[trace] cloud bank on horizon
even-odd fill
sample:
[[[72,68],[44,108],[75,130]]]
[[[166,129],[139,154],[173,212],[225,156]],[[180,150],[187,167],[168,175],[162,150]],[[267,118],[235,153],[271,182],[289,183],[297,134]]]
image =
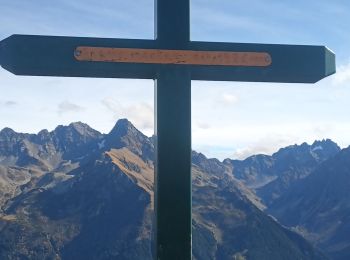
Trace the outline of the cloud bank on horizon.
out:
[[[227,82],[204,82],[194,81],[192,91],[193,147],[211,157],[238,157],[242,158],[254,153],[272,153],[282,146],[306,141],[311,142],[316,139],[331,138],[344,147],[350,144],[350,123],[348,119],[350,92],[350,35],[348,31],[350,24],[350,5],[344,0],[337,0],[330,2],[325,0],[295,1],[222,0],[218,1],[202,0],[192,0],[191,5],[192,40],[308,44],[326,45],[337,53],[338,70],[337,74],[314,85],[298,84],[283,84]],[[83,121],[102,132],[108,132],[118,118],[128,118],[141,130],[150,136],[153,132],[153,81],[138,80],[25,77],[12,76],[4,70],[0,71],[0,129],[7,126],[21,132],[37,132],[44,128],[52,129],[59,124],[68,124],[74,121]],[[132,1],[108,0],[101,2],[95,0],[75,1],[61,0],[52,2],[40,1],[0,0],[0,38],[4,38],[14,33],[127,38],[153,38],[153,0],[136,0]]]

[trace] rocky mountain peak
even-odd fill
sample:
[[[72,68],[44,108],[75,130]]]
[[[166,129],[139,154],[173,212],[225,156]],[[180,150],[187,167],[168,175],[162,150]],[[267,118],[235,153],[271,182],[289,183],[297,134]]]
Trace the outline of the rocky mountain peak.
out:
[[[107,147],[112,148],[117,148],[117,149],[125,147],[137,155],[141,157],[146,160],[153,160],[154,154],[154,146],[150,139],[138,130],[129,120],[125,119],[119,119],[111,131],[106,137],[106,143]]]
[[[271,156],[275,157],[288,155],[292,153],[299,153],[308,152],[310,147],[306,142],[301,143],[303,144],[299,144],[301,145],[296,144],[281,148],[275,153]]]
[[[192,163],[199,165],[203,162],[207,160],[207,157],[203,154],[199,152],[193,151],[192,152]]]
[[[75,122],[65,126],[61,125],[57,126],[53,132],[54,135],[66,136],[66,137],[70,136],[74,136],[82,138],[97,138],[101,133],[93,129],[88,125],[84,123],[80,122]]]
[[[224,164],[219,161],[218,159],[214,158],[207,158],[204,154],[196,152],[197,151],[192,151],[192,164],[195,165],[201,169],[213,175],[218,175],[223,176],[223,174],[229,174],[230,172],[230,166]]]
[[[69,127],[75,130],[75,131],[83,136],[90,136],[92,137],[100,135],[100,132],[97,131],[92,128],[88,125],[84,123],[80,122],[74,122],[70,124],[69,124],[68,128]]]
[[[295,161],[306,162],[312,160],[314,160],[318,162],[322,162],[328,159],[338,153],[341,149],[336,143],[329,139],[322,139],[324,140],[316,141],[311,145],[305,142],[299,145],[296,144],[282,148],[277,152],[273,154],[273,158],[279,160],[283,160],[284,165],[286,161],[290,162]]]
[[[330,139],[326,138],[328,139],[317,140],[316,139],[312,145],[313,146],[321,145],[324,146],[329,145],[334,146],[338,146],[337,144]]]
[[[133,136],[141,134],[143,134],[136,129],[136,128],[129,120],[125,119],[119,119],[111,131],[110,130],[109,136],[118,137],[122,137],[128,135]]]
[[[10,137],[17,134],[17,132],[16,132],[12,129],[8,127],[3,128],[0,132],[0,136],[9,137]]]
[[[13,145],[18,142],[26,138],[29,138],[33,135],[27,134],[19,133],[10,128],[6,127],[0,131],[0,153],[1,151],[1,143],[5,142],[6,143],[9,145]]]
[[[70,151],[76,150],[80,150],[84,147],[91,149],[90,145],[94,146],[97,141],[102,137],[101,133],[93,129],[86,124],[79,122],[74,123],[69,124],[71,125],[65,126],[61,125],[55,128],[55,130],[50,133],[50,137],[55,145],[60,150],[65,152]]]
[[[39,141],[37,142],[44,142],[48,140],[50,140],[51,136],[49,131],[46,129],[44,129],[39,132],[38,133],[36,139],[37,140]]]
[[[329,139],[324,139],[320,141],[315,141],[311,146],[311,151],[318,154],[320,156],[325,157],[329,157],[339,152],[341,149],[336,143]]]

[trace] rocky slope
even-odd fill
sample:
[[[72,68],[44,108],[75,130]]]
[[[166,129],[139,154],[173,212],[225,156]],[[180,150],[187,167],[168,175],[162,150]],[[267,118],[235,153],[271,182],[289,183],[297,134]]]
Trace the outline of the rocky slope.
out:
[[[120,120],[109,134],[103,135],[81,123],[75,123],[68,126],[61,126],[50,132],[44,130],[37,135],[20,134],[8,129],[0,131],[0,191],[5,199],[1,199],[0,226],[0,259],[152,259],[152,249],[153,167],[154,148],[151,140],[141,133],[127,120]],[[260,210],[247,198],[247,194],[254,195],[232,176],[232,166],[193,152],[193,253],[195,259],[323,259],[326,258],[300,236],[284,228]]]

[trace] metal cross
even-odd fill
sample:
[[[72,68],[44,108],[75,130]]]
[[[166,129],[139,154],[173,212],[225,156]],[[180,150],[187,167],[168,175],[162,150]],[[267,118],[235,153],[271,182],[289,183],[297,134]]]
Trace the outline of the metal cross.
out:
[[[155,79],[155,112],[156,158],[155,169],[156,254],[155,258],[163,260],[186,260],[192,258],[191,175],[191,80],[234,81],[267,82],[313,83],[335,72],[335,55],[324,46],[314,46],[199,42],[190,40],[190,0],[155,0],[155,40],[141,40],[94,38],[14,35],[0,42],[0,63],[3,68],[18,75],[81,77]]]

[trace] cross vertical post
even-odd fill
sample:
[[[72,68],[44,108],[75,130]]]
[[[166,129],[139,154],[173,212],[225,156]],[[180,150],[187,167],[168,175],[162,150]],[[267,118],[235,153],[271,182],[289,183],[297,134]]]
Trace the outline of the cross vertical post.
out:
[[[155,120],[156,150],[155,173],[155,204],[156,226],[155,249],[156,259],[176,259],[187,260],[192,258],[192,248],[191,183],[191,79],[190,70],[187,66],[167,65],[158,69],[155,81]],[[187,49],[190,38],[190,12],[188,0],[155,0],[155,39],[159,48],[164,49]]]

